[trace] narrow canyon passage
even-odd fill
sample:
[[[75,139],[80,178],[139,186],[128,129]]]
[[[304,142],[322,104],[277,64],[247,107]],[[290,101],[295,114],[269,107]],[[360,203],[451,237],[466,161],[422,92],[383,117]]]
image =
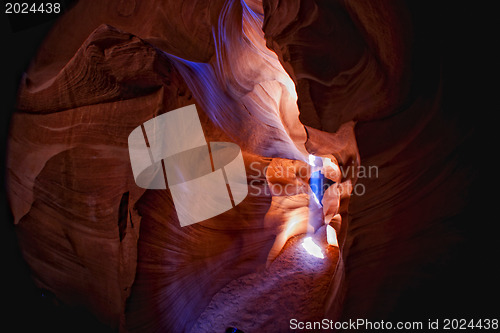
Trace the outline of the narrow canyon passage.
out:
[[[339,253],[338,248],[327,244],[324,226],[313,235],[302,234],[289,239],[282,251],[269,267],[261,271],[243,276],[230,282],[215,295],[192,329],[190,333],[203,332],[209,333],[218,332],[224,332],[227,327],[235,327],[246,333],[259,332],[287,332],[290,327],[290,320],[295,319],[299,321],[320,321],[324,316],[324,302],[331,276],[335,269]],[[306,250],[309,236],[322,252],[311,254]]]
[[[460,79],[464,70],[477,71],[469,59],[454,66],[455,55],[442,42],[459,28],[469,31],[460,15],[447,32],[442,21],[452,6],[413,1],[267,0],[115,0],[103,1],[79,0],[60,17],[19,80],[16,104],[10,121],[5,178],[12,225],[30,281],[63,308],[80,308],[109,331],[123,333],[142,332],[224,332],[227,327],[236,327],[245,332],[290,332],[290,320],[307,321],[326,319],[338,322],[359,318],[397,320],[405,316],[425,320],[445,311],[456,316],[477,311],[486,316],[489,305],[481,304],[484,296],[496,301],[491,285],[497,285],[491,249],[497,243],[487,224],[496,220],[476,215],[495,205],[484,204],[489,195],[476,184],[489,182],[485,164],[492,155],[491,142],[478,140],[476,123],[487,122],[486,111],[473,102],[461,113],[468,87],[480,81]],[[231,144],[238,158],[216,159],[217,143]],[[195,149],[205,152],[203,161],[194,155],[174,161],[171,157]],[[451,80],[467,88],[455,97]],[[459,55],[468,47],[460,41],[451,48]],[[155,187],[140,177],[146,174],[159,181]],[[177,112],[189,110],[189,122]],[[181,224],[180,213],[191,218]],[[446,71],[458,73],[455,81]]]

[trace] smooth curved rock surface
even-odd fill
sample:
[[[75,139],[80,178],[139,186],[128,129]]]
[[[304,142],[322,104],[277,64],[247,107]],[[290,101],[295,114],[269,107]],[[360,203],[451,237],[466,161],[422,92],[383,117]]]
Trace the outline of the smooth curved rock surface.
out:
[[[192,1],[188,2],[119,0],[105,2],[81,1],[61,18],[44,42],[23,79],[10,133],[7,177],[9,197],[22,252],[38,287],[53,293],[63,303],[85,307],[110,328],[125,332],[168,332],[209,331],[233,292],[256,308],[260,290],[238,289],[238,282],[265,280],[260,286],[286,285],[286,265],[295,273],[286,244],[314,231],[326,247],[325,223],[335,228],[339,246],[338,255],[328,256],[327,271],[309,278],[321,280],[321,297],[309,314],[335,320],[393,318],[410,312],[418,317],[449,303],[441,299],[412,313],[411,301],[432,299],[434,289],[418,295],[426,281],[439,289],[447,285],[443,282],[428,277],[462,246],[465,227],[461,219],[473,196],[466,191],[478,179],[469,156],[472,147],[470,126],[457,114],[446,109],[446,84],[441,75],[441,58],[425,42],[438,40],[426,26],[426,6],[397,1]],[[207,141],[232,141],[241,147],[249,184],[249,196],[235,208],[216,217],[188,227],[179,227],[170,191],[143,190],[134,184],[126,139],[133,129],[157,115],[195,103]],[[308,153],[331,159],[319,169],[334,183],[325,193],[321,206],[313,202],[308,182],[313,168],[307,164]],[[270,318],[242,318],[254,329],[265,327]],[[269,277],[277,266],[284,269],[282,280]],[[466,309],[472,292],[466,292],[467,297],[454,303]]]
[[[215,293],[234,278],[265,268],[295,232],[288,231],[285,238],[273,245],[290,217],[274,213],[271,203],[273,180],[267,178],[267,167],[275,156],[306,160],[305,129],[299,124],[292,82],[282,69],[276,56],[265,48],[258,16],[245,6],[228,3],[221,12],[216,40],[221,48],[211,62],[198,63],[166,53],[146,40],[107,24],[98,26],[58,71],[51,72],[52,65],[39,65],[48,54],[43,47],[24,79],[19,94],[18,113],[14,115],[10,142],[9,171],[10,198],[23,252],[39,287],[48,290],[65,303],[87,307],[103,322],[112,327],[130,331],[188,331]],[[135,127],[161,113],[196,102],[207,141],[235,141],[242,149],[248,176],[255,193],[234,209],[207,221],[185,228],[179,227],[169,191],[144,190],[136,186],[131,173],[127,144],[127,136]],[[297,203],[294,199],[280,207],[286,210],[299,209],[301,223],[308,224],[308,173],[301,179],[307,191]],[[254,61],[254,66],[237,68],[248,61]],[[83,9],[76,5],[67,17]],[[243,21],[242,32],[232,29]],[[227,38],[231,39],[235,47],[222,43]],[[285,177],[282,186],[296,181]],[[227,80],[228,84],[219,86],[220,80]],[[272,224],[266,215],[274,215]],[[46,46],[53,41],[49,35]],[[58,24],[64,26],[65,18]]]

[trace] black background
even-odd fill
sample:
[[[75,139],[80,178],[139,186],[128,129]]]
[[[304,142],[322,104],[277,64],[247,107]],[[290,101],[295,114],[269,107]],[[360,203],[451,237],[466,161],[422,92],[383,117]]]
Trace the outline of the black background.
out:
[[[0,330],[18,332],[42,331],[63,332],[104,332],[109,331],[84,309],[65,306],[59,303],[50,293],[38,289],[31,280],[29,269],[22,258],[18,245],[12,218],[5,190],[5,163],[9,125],[10,118],[15,109],[16,96],[21,76],[26,69],[52,25],[56,22],[59,15],[35,14],[5,14],[5,3],[10,1],[3,1],[0,16],[0,30],[2,38],[2,87],[1,91],[2,105],[1,110],[0,163],[0,187],[0,202],[2,245],[2,253],[5,263],[2,270],[3,306],[1,312],[2,321]],[[72,6],[76,1],[66,0],[60,1],[62,9],[61,14]],[[23,1],[30,3],[34,1]]]

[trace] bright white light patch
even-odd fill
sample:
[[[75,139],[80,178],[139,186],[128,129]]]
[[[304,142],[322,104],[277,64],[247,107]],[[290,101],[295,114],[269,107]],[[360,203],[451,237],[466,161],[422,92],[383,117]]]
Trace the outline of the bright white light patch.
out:
[[[323,253],[321,249],[318,245],[314,243],[311,237],[306,237],[308,238],[305,238],[302,244],[302,247],[310,254],[318,258],[319,258],[323,259],[324,257]]]
[[[330,158],[327,158],[321,157],[323,164],[323,166],[328,166],[333,167],[335,168],[336,166],[336,164],[335,166]]]
[[[315,161],[316,157],[315,156],[310,154],[309,157],[309,164],[313,166],[315,166]]]
[[[314,199],[317,204],[320,205],[320,203],[315,193],[312,193]]]
[[[296,101],[297,99],[297,94],[295,89],[295,85],[292,79],[287,75],[283,82],[289,94],[292,98],[292,99]]]
[[[327,241],[329,245],[336,246],[338,247],[338,243],[335,229],[330,225],[327,225],[326,231],[327,235]]]

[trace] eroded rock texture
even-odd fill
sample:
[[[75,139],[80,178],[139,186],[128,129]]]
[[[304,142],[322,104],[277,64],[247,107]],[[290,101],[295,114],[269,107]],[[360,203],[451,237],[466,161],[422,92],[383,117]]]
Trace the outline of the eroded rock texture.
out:
[[[475,272],[464,273],[460,266],[462,260],[481,260],[477,248],[484,248],[486,241],[465,242],[477,236],[470,227],[471,210],[478,202],[473,193],[477,190],[479,181],[472,161],[467,157],[472,149],[483,151],[475,136],[475,122],[466,109],[464,102],[473,91],[456,88],[451,70],[459,70],[452,59],[460,56],[457,45],[450,44],[453,35],[462,36],[449,21],[453,12],[438,6],[432,9],[412,2],[390,1],[290,1],[286,3],[271,0],[263,1],[265,16],[263,28],[268,46],[277,53],[284,67],[296,84],[301,121],[308,131],[307,150],[317,154],[334,154],[343,169],[360,162],[359,171],[346,176],[358,176],[356,187],[367,189],[362,195],[353,195],[349,201],[349,218],[345,219],[339,234],[342,255],[330,289],[331,293],[325,312],[331,317],[346,320],[354,318],[391,319],[433,317],[452,315],[480,316],[492,311],[487,307],[476,308],[480,296],[469,289],[461,290],[464,285],[477,285],[477,278]],[[347,125],[354,121],[353,133],[348,136]],[[377,166],[377,173],[366,173],[373,166]],[[454,95],[455,91],[465,91],[463,96]]]
[[[55,25],[21,83],[17,112],[13,118],[10,137],[8,173],[9,196],[23,254],[38,286],[54,293],[63,303],[86,306],[105,325],[123,331],[157,332],[209,331],[202,321],[209,316],[217,299],[227,302],[227,287],[246,274],[265,277],[271,264],[292,236],[319,230],[325,237],[325,222],[336,228],[341,255],[328,255],[327,280],[320,280],[326,292],[315,292],[321,298],[314,310],[329,319],[386,318],[393,314],[400,296],[423,275],[418,272],[457,243],[457,234],[446,232],[467,200],[462,187],[471,183],[470,170],[462,166],[463,154],[455,148],[466,140],[468,131],[459,127],[456,115],[442,112],[442,87],[438,60],[422,51],[421,22],[414,5],[399,1],[185,1],[81,1]],[[169,191],[143,190],[134,184],[126,140],[133,129],[157,115],[195,103],[208,141],[235,141],[242,149],[250,188],[248,197],[234,209],[206,221],[180,228]],[[330,159],[322,165],[325,176],[335,182],[325,194],[322,207],[312,201],[307,160],[308,153]],[[291,190],[285,193],[275,190],[285,186]],[[276,174],[287,169],[286,176]],[[376,170],[368,174],[358,170]]]

